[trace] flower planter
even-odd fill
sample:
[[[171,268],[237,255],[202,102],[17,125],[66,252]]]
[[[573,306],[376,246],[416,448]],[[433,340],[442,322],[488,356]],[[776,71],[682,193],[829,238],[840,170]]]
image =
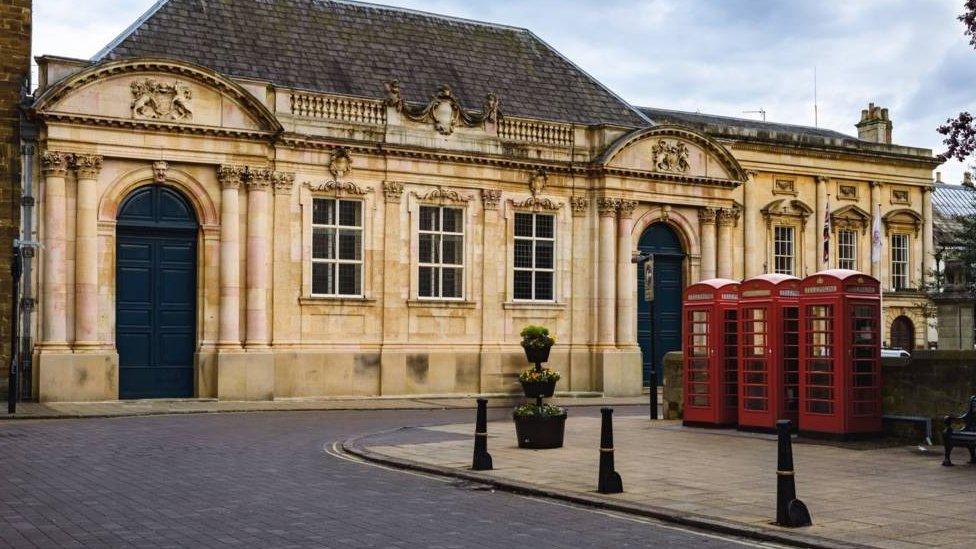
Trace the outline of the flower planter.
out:
[[[536,364],[548,362],[551,348],[551,344],[550,346],[540,347],[525,347],[523,346],[528,362]]]
[[[567,417],[565,413],[557,416],[534,416],[514,417],[518,444],[519,448],[532,449],[544,449],[559,448],[563,446],[565,423]]]
[[[556,381],[550,381],[548,382],[540,381],[534,382],[521,382],[523,390],[525,396],[531,398],[543,397],[544,398],[552,397],[555,389]]]

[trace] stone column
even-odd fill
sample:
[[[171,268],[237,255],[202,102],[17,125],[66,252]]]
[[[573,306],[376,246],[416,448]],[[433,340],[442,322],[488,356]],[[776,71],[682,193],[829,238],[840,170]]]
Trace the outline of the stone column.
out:
[[[716,218],[717,210],[713,208],[704,208],[699,211],[699,219],[701,227],[701,280],[711,279],[716,277]]]
[[[823,247],[822,232],[826,214],[827,202],[827,184],[830,179],[822,175],[815,178],[816,184],[816,216],[814,226],[815,242],[817,244],[814,249],[815,264],[814,273],[828,268],[828,266],[823,260]]]
[[[218,169],[218,176],[222,190],[221,198],[220,261],[220,270],[219,335],[218,346],[225,348],[239,348],[241,343],[239,327],[240,313],[240,295],[239,190],[245,171],[244,166],[222,165]]]
[[[614,325],[616,320],[615,313],[616,287],[615,266],[615,251],[616,247],[615,220],[619,200],[614,198],[602,197],[598,199],[599,216],[599,251],[597,284],[598,290],[598,317],[597,344],[603,346],[613,346],[615,342],[615,336]]]
[[[931,275],[934,271],[936,267],[935,262],[935,249],[933,225],[933,216],[932,195],[934,187],[928,186],[923,188],[923,198],[922,207],[923,225],[922,236],[923,240],[922,247],[923,252],[922,273],[922,281],[923,285],[930,282]]]
[[[246,264],[246,348],[264,348],[270,345],[270,337],[268,315],[268,293],[270,278],[270,267],[271,237],[269,223],[270,216],[269,208],[270,204],[269,195],[272,172],[269,168],[253,168],[248,171],[249,176],[247,181],[248,195]]]
[[[294,184],[295,174],[291,172],[277,172],[273,174],[274,197],[273,202],[273,232],[272,241],[273,253],[272,281],[271,285],[272,291],[271,334],[272,346],[282,342],[293,343],[300,338],[300,314],[298,302],[300,282],[300,271],[295,272],[296,259],[292,255],[292,191]]]
[[[733,274],[733,254],[732,231],[739,214],[738,210],[733,208],[719,210],[717,214],[718,233],[717,244],[717,265],[716,269],[718,278],[732,278]]]
[[[75,155],[73,164],[76,171],[77,181],[75,242],[75,298],[74,303],[75,349],[96,347],[98,343],[98,247],[97,222],[97,177],[102,165],[102,156],[90,154]]]
[[[617,347],[636,347],[635,282],[636,273],[635,267],[631,260],[633,249],[632,243],[633,219],[633,212],[638,202],[629,200],[620,200],[618,208],[618,225],[616,273],[617,277],[616,316],[616,341]]]
[[[743,272],[746,279],[762,274],[761,264],[764,255],[756,252],[764,249],[764,231],[759,222],[760,207],[759,196],[759,190],[756,186],[756,171],[746,171],[747,181],[744,186],[743,194]]]
[[[871,193],[871,201],[870,210],[872,218],[869,230],[869,240],[868,257],[870,261],[873,247],[873,237],[874,217],[880,213],[881,193],[881,183],[877,181],[870,181]],[[881,266],[884,259],[884,247],[882,247],[882,256],[878,262],[871,261],[871,276],[880,280],[882,276],[881,270]],[[887,282],[882,281],[882,288],[887,287]]]
[[[42,168],[45,179],[44,207],[43,245],[42,252],[43,256],[42,311],[43,316],[42,333],[42,341],[46,349],[67,348],[66,293],[66,210],[66,199],[65,180],[70,158],[69,154],[56,151],[45,151],[41,156]]]

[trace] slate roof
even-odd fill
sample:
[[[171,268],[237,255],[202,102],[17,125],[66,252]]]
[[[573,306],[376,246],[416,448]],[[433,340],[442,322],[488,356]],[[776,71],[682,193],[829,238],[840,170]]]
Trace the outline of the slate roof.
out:
[[[673,123],[695,127],[704,131],[709,130],[715,131],[720,128],[733,128],[757,132],[782,133],[794,133],[811,138],[834,139],[856,139],[855,137],[831,130],[806,126],[776,123],[740,118],[647,107],[637,107],[653,121],[658,124]]]
[[[936,240],[946,242],[956,230],[958,225],[955,218],[961,216],[971,216],[976,215],[976,189],[965,186],[936,182],[932,198],[933,214],[933,221]]]
[[[528,30],[390,7],[340,0],[161,0],[95,57],[95,61],[147,56],[175,58],[203,65],[226,75],[259,79],[286,87],[375,98],[384,97],[384,82],[398,78],[406,101],[425,104],[442,83],[450,85],[461,104],[470,109],[480,109],[488,92],[498,93],[502,114],[585,124],[612,124],[633,127],[648,125],[636,110]]]

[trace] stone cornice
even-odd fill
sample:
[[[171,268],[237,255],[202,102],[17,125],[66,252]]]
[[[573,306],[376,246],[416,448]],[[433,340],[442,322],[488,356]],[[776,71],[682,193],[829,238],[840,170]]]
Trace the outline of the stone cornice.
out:
[[[274,139],[275,134],[271,132],[224,128],[155,120],[133,119],[49,112],[36,115],[46,122],[59,122],[64,124],[128,129],[223,137],[254,140],[267,142]]]
[[[740,141],[736,140],[722,139],[731,149],[764,152],[772,154],[795,154],[809,157],[832,160],[843,159],[852,159],[858,161],[869,161],[877,163],[892,163],[917,167],[920,164],[927,167],[933,168],[943,163],[935,157],[920,157],[875,151],[861,151],[846,149],[840,149],[812,146],[808,144],[798,145],[783,143],[771,144],[773,143]]]

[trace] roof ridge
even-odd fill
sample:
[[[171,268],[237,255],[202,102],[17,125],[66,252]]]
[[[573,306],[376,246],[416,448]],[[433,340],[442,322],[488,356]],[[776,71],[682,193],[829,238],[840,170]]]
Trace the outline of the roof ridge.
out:
[[[638,109],[643,109],[663,111],[680,114],[686,114],[721,118],[759,124],[787,126],[812,130],[835,132],[841,134],[853,139],[857,138],[846,134],[842,132],[828,128],[823,128],[816,126],[810,126],[790,123],[760,120],[717,114],[712,114],[700,112],[655,107],[639,106]]]
[[[455,16],[445,15],[427,11],[369,2],[365,2],[358,0],[311,0],[316,3],[333,3],[357,6],[369,9],[386,10],[423,16],[432,18],[445,20],[488,27],[492,27],[523,32],[531,32],[526,28],[479,20]]]
[[[170,1],[168,0],[158,0],[152,5],[145,12],[104,47],[91,57],[89,61],[98,62],[126,39],[138,28],[150,18],[161,8]]]

